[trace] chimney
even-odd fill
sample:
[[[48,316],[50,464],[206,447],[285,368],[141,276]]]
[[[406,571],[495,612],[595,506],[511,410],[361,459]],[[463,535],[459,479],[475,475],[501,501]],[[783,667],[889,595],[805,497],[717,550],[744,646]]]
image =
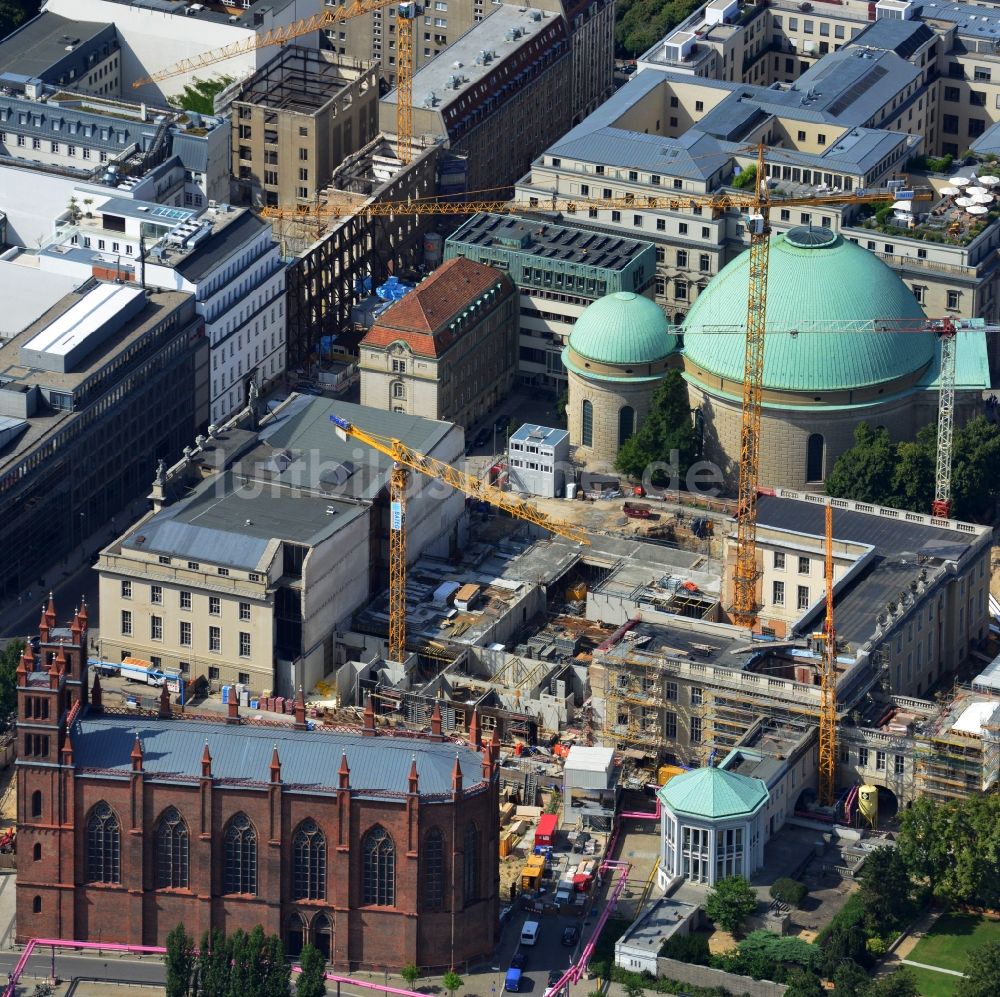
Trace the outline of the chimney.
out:
[[[206,739],[203,752],[202,761],[202,779],[212,779],[212,760],[207,739]]]
[[[364,721],[363,728],[363,734],[369,736],[376,734],[375,714],[371,696],[369,695],[366,700],[366,704],[363,716]]]
[[[276,784],[281,782],[281,765],[276,743],[273,748],[272,758],[270,764],[270,783]]]
[[[228,706],[228,711],[226,721],[229,724],[239,724],[240,720],[238,698],[236,692],[235,687],[230,687]]]

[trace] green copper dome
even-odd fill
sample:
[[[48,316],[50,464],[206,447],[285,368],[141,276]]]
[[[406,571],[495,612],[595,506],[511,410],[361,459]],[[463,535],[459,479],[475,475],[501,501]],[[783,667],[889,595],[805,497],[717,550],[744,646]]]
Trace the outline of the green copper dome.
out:
[[[875,255],[825,228],[797,228],[774,238],[770,244],[766,323],[768,330],[765,339],[763,385],[768,389],[798,391],[848,390],[895,380],[923,369],[933,358],[936,346],[933,332],[790,332],[809,322],[886,319],[923,320],[924,314],[909,287]],[[749,262],[749,250],[728,264],[698,297],[684,321],[684,351],[690,376],[697,377],[691,366],[731,380],[743,381]]]
[[[660,361],[676,348],[677,338],[670,333],[667,319],[660,307],[650,299],[631,292],[616,292],[594,302],[583,311],[573,328],[569,338],[569,346],[579,356],[598,363],[625,366],[648,364]]]
[[[768,800],[769,793],[765,783],[761,780],[709,766],[676,775],[656,793],[660,800],[674,812],[711,819],[722,819],[752,814]]]

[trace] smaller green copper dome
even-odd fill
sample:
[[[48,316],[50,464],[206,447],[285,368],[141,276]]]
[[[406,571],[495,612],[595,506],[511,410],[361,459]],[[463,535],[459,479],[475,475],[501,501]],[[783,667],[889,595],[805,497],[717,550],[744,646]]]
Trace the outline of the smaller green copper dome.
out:
[[[711,819],[720,819],[752,814],[768,800],[769,793],[765,783],[761,780],[709,766],[678,774],[657,791],[658,798],[674,812]]]
[[[574,326],[569,338],[569,346],[577,355],[597,363],[628,367],[660,361],[676,348],[676,337],[670,333],[666,316],[658,305],[646,297],[630,292],[616,292],[595,301],[584,310]]]

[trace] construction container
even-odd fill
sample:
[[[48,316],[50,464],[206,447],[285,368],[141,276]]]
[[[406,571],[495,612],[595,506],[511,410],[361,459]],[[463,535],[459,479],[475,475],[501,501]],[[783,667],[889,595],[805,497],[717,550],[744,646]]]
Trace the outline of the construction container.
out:
[[[512,854],[517,837],[509,833],[504,835],[500,838],[499,849],[500,858],[507,858]]]
[[[532,891],[537,890],[540,886],[546,863],[546,857],[543,855],[531,855],[522,870],[521,879],[521,887],[522,891]]]
[[[534,836],[534,843],[536,847],[542,846],[546,846],[550,847],[554,845],[558,824],[558,816],[555,814],[542,814]]]
[[[223,685],[221,690],[222,694],[222,701],[223,705],[228,705],[231,693],[232,686],[228,685]]]
[[[682,773],[685,771],[682,767],[670,764],[659,766],[657,777],[658,784],[662,786],[669,782],[673,777]]]

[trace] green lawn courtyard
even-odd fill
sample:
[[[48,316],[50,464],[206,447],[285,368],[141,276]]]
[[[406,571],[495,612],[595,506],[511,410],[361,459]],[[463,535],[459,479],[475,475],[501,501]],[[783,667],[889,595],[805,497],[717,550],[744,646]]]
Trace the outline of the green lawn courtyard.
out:
[[[954,913],[941,916],[930,931],[907,955],[907,961],[963,972],[969,953],[975,948],[987,942],[1000,940],[1000,921],[990,920],[975,914]],[[931,970],[910,966],[911,970],[917,978],[923,997],[951,997],[956,988],[959,978],[946,973],[937,973]]]

